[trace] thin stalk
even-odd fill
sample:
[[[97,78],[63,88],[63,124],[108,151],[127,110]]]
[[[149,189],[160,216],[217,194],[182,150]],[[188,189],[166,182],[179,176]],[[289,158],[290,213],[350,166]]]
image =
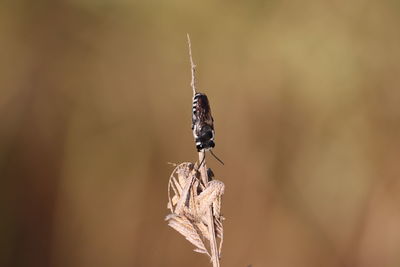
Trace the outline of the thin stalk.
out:
[[[214,219],[212,206],[211,205],[208,209],[208,229],[210,236],[210,245],[213,267],[220,267],[219,258],[219,254],[215,232]],[[199,151],[199,162],[203,162],[203,164],[201,165],[199,170],[201,175],[201,179],[206,187],[208,183],[208,177],[206,164],[205,155],[205,151],[201,151],[200,153]]]
[[[219,258],[219,254],[216,237],[213,212],[212,204],[208,209],[207,215],[208,219],[208,229],[210,236],[210,244],[211,256],[213,267],[220,267]],[[196,71],[196,66],[193,60],[191,48],[191,42],[189,34],[187,34],[188,47],[189,51],[189,55],[191,67],[191,85],[193,94],[193,98],[197,92],[196,87],[196,79],[195,75]],[[206,187],[208,183],[208,177],[206,164],[205,157],[205,151],[201,151],[199,154],[199,162],[202,163],[199,170],[201,175],[201,179]]]
[[[195,65],[193,60],[191,46],[191,42],[189,34],[187,34],[188,47],[189,51],[189,55],[191,66],[191,85],[193,93],[193,97],[196,93],[196,79],[195,75],[196,69],[196,65]]]

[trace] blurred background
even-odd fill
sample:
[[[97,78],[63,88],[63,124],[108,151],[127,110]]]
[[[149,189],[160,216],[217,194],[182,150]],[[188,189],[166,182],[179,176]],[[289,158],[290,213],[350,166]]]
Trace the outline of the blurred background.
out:
[[[192,252],[193,246],[166,224],[167,184],[172,167],[167,162],[195,161],[197,156],[191,130],[191,105],[190,70],[185,33],[191,34],[199,90],[209,95],[216,127],[216,154],[227,163],[224,167],[211,157],[207,164],[226,187],[222,211],[226,218],[222,266],[302,266],[400,267],[400,89],[400,4],[397,0],[347,1],[259,1],[220,1],[50,0],[3,0],[0,5],[0,178],[0,266],[100,267],[105,266],[210,266],[207,257]]]

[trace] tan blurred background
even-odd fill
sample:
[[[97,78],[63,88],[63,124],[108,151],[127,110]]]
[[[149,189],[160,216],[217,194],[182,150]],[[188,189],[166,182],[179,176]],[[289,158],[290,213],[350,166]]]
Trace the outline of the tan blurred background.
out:
[[[222,266],[329,267],[344,266],[366,267],[400,267],[400,31],[400,4],[397,0],[371,1],[217,1],[53,0],[3,0],[0,5],[0,171],[0,266],[112,267],[145,266],[210,266],[207,257],[192,252],[193,247],[181,236],[166,226],[167,181],[172,168],[167,162],[195,161],[196,154],[190,128],[191,97],[189,64],[185,33],[191,33],[200,89],[209,95],[216,124],[216,153],[227,163],[224,167],[211,157],[207,163],[227,186],[222,205],[226,219]]]

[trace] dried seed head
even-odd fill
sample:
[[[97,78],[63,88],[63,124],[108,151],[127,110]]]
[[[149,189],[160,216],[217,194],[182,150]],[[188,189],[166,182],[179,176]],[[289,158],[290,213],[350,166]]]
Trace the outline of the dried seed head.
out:
[[[198,178],[199,172],[194,166],[194,164],[186,162],[178,165],[173,171],[171,175],[168,189],[169,197],[168,208],[172,211],[166,218],[169,225],[181,234],[196,247],[195,251],[206,254],[211,257],[210,249],[206,244],[205,240],[211,240],[211,234],[208,227],[208,210],[212,206],[213,214],[213,219],[215,226],[215,233],[219,240],[219,251],[221,249],[223,238],[223,230],[221,222],[223,218],[220,213],[221,207],[221,198],[224,192],[225,185],[220,181],[211,179],[205,188]],[[213,173],[210,169],[208,173]],[[172,190],[173,196],[170,195]]]

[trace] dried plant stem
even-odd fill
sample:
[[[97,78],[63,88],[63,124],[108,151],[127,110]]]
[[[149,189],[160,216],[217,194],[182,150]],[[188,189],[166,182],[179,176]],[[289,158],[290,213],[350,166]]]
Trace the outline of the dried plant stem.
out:
[[[196,83],[195,72],[196,66],[193,61],[191,47],[191,42],[189,34],[187,34],[188,46],[189,51],[189,55],[191,66],[191,85],[193,93],[193,97],[196,93]]]
[[[217,244],[213,208],[212,203],[207,209],[207,222],[209,235],[211,256],[211,260],[214,267],[220,267],[219,258],[219,252]],[[195,75],[196,67],[193,60],[191,48],[191,42],[189,34],[187,34],[188,47],[191,67],[191,86],[193,93],[194,97],[197,91],[196,88],[196,79]],[[202,165],[198,168],[201,176],[201,180],[206,188],[209,182],[206,165],[205,158],[205,151],[201,151],[199,154],[199,161]],[[183,205],[178,205],[177,208],[179,208]],[[186,197],[182,199],[186,201]],[[180,209],[177,210],[180,211]],[[221,243],[222,245],[222,240]]]
[[[215,232],[214,219],[212,207],[211,205],[208,209],[208,215],[207,213],[208,221],[208,227],[210,235],[210,245],[211,255],[213,266],[214,267],[220,267],[219,258],[219,254]],[[209,184],[208,183],[208,177],[206,164],[205,155],[205,151],[200,151],[199,154],[199,162],[203,162],[199,170],[201,175],[201,179],[205,185]]]

